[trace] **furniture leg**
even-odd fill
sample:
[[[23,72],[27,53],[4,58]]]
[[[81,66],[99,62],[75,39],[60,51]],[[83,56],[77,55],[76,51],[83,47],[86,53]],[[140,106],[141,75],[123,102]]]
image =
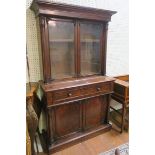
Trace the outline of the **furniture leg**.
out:
[[[120,153],[119,149],[116,149],[115,151],[115,155],[120,155]]]
[[[34,141],[35,141],[37,153],[39,153],[38,145],[37,140],[37,135],[35,135]]]
[[[31,141],[31,145],[32,155],[35,155],[34,144],[35,137],[37,126],[38,128],[38,118],[33,108],[32,103],[27,103],[26,118],[28,127],[28,131],[30,136]]]
[[[121,105],[123,106],[122,109],[122,118],[121,129],[121,133],[122,133],[124,129],[125,122],[126,108],[126,103],[125,102]]]

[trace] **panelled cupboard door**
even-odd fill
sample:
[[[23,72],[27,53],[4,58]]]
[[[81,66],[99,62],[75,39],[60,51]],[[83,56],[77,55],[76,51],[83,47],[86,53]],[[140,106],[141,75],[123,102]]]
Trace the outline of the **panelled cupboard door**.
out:
[[[48,21],[49,39],[49,44],[51,67],[51,78],[54,79],[60,79],[69,78],[75,76],[75,68],[74,63],[75,65],[74,58],[74,35],[74,27],[75,25],[73,21],[72,20],[56,19],[51,19]]]
[[[81,111],[81,104],[78,102],[74,102],[72,103],[66,104],[54,107],[51,111],[55,114],[51,115],[51,121],[50,120],[51,126],[51,133],[53,133],[54,137],[54,139],[57,139],[64,136],[77,132],[81,130],[81,120],[82,120],[81,116],[82,112]],[[52,118],[53,115],[54,118]]]
[[[85,130],[88,129],[98,126],[102,124],[104,124],[106,118],[107,104],[107,97],[106,95],[104,96],[100,96],[91,98],[84,101],[83,101],[84,106],[83,111],[84,112],[83,115],[84,116],[83,119],[83,125]]]

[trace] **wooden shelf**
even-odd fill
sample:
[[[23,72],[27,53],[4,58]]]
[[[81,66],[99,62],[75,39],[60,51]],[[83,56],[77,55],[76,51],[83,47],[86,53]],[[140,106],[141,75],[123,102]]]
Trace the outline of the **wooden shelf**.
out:
[[[74,40],[70,39],[56,39],[54,40],[50,40],[50,44],[52,42],[62,43],[60,42],[70,42],[74,43]],[[98,39],[93,40],[91,39],[83,39],[85,40],[81,40],[80,42],[85,43],[95,43],[93,42],[99,43],[101,41]]]
[[[83,43],[87,43],[98,42],[99,44],[100,40],[98,39],[92,39],[94,40],[90,39],[84,39],[80,41]]]
[[[74,43],[74,40],[70,39],[53,39],[55,40],[50,40],[50,42],[61,42],[59,43],[64,42],[70,42]]]

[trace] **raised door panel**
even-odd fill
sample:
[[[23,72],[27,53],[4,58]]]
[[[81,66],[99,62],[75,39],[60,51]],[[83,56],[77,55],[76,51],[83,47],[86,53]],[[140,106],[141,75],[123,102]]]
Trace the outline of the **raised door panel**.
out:
[[[84,118],[83,116],[84,120],[83,120],[84,122],[84,129],[88,129],[91,128],[96,127],[104,123],[106,117],[107,105],[106,96],[100,96],[92,98],[91,98],[87,100],[85,100],[84,107]]]
[[[55,107],[55,111],[54,109],[55,115],[55,133],[56,137],[55,137],[56,139],[79,131],[81,127],[81,104],[78,102],[75,102],[71,103]]]

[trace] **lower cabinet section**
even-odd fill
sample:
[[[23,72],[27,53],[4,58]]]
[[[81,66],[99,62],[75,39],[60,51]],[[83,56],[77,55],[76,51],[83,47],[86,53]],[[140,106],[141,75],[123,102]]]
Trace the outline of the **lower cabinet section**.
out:
[[[113,84],[115,79],[105,76],[92,76],[88,77],[73,78],[69,80],[59,81],[53,81],[50,83],[41,85],[43,91],[44,97],[43,95],[44,108],[46,116],[47,122],[47,133],[45,130],[43,138],[46,142],[45,145],[46,150],[50,154],[65,148],[74,144],[85,140],[89,138],[105,132],[111,129],[111,125],[109,123],[109,116],[108,118],[109,112],[110,96],[113,92]]]
[[[85,139],[85,138],[95,134],[96,133],[104,132],[106,130],[111,128],[111,126],[110,125],[106,123],[108,118],[108,110],[109,104],[108,106],[109,100],[109,95],[104,95],[100,96],[94,97],[88,99],[80,100],[82,101],[73,102],[65,104],[54,106],[48,109],[48,119],[49,131],[48,136],[50,140],[50,149],[55,152],[56,151],[61,149],[79,140]]]

